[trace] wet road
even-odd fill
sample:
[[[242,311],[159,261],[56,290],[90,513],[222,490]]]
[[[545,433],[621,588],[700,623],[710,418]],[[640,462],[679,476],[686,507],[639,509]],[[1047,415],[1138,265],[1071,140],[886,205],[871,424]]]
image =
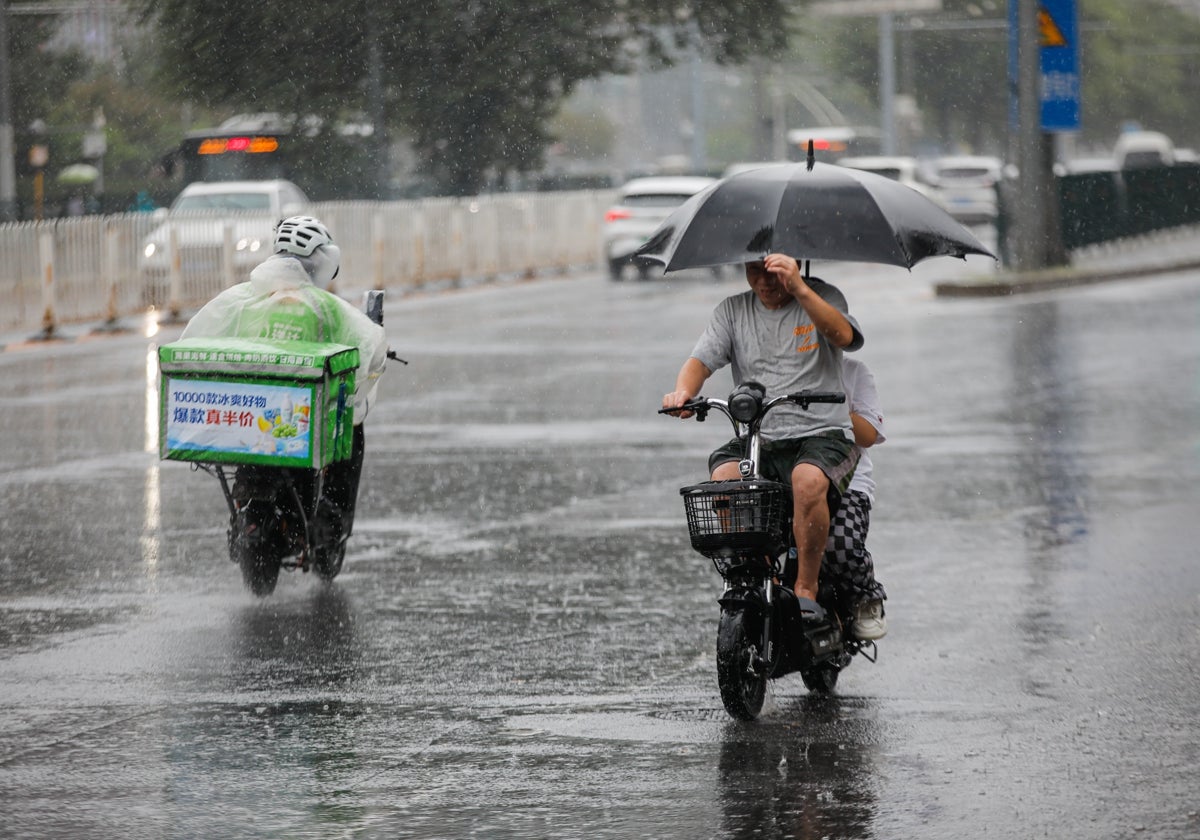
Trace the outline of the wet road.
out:
[[[928,283],[961,267],[948,260],[913,273],[848,266],[821,272],[845,291],[869,339],[861,355],[876,370],[890,437],[874,456],[880,489],[870,535],[892,622],[877,665],[856,660],[830,700],[812,699],[795,676],[776,682],[765,718],[751,725],[728,721],[716,692],[714,649],[719,577],[688,545],[677,488],[691,482],[727,429],[656,416],[659,401],[717,299],[741,286],[701,276],[623,285],[586,275],[389,302],[388,334],[410,367],[391,366],[371,418],[360,512],[343,574],[328,588],[310,576],[284,574],[274,597],[256,603],[224,556],[224,504],[214,479],[154,456],[154,346],[178,333],[107,337],[0,353],[0,576],[0,834],[17,837],[862,838],[1200,838],[1200,571],[1200,276],[1176,276],[1014,299],[937,301]]]

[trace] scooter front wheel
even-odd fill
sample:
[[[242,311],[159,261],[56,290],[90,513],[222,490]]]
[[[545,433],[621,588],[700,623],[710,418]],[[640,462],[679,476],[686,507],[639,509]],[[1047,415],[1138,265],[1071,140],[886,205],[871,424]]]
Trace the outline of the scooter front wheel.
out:
[[[747,721],[757,719],[765,700],[767,676],[761,662],[759,633],[754,632],[746,610],[734,610],[722,610],[718,629],[717,650],[717,668],[718,684],[725,709],[734,718]]]

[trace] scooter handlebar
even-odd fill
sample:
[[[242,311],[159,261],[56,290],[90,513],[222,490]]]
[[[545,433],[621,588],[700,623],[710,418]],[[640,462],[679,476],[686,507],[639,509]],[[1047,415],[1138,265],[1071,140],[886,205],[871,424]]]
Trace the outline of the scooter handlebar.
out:
[[[713,406],[714,403],[720,403],[720,401],[710,400],[701,396],[697,396],[687,401],[681,406],[677,408],[663,408],[658,410],[658,414],[673,415],[685,411],[699,412],[706,411]]]
[[[836,392],[824,392],[802,391],[786,395],[785,400],[796,404],[806,409],[810,403],[845,403],[846,397],[844,393]]]

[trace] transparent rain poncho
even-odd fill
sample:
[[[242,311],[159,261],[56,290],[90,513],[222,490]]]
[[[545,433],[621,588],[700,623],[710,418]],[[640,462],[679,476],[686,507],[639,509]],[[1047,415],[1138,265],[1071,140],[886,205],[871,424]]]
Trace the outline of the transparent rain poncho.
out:
[[[188,323],[180,338],[231,337],[328,342],[357,347],[360,355],[354,399],[356,425],[362,422],[374,400],[379,378],[385,368],[387,344],[384,330],[346,300],[314,285],[309,276],[310,261],[284,254],[276,254],[252,270],[249,281],[228,289],[207,303]]]

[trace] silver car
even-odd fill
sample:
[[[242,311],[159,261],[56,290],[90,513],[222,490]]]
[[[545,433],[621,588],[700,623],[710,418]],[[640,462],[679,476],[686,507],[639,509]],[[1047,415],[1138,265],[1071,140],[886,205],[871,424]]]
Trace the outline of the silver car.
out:
[[[697,193],[716,182],[715,178],[696,176],[656,176],[637,178],[629,181],[620,188],[618,200],[606,213],[603,230],[603,252],[612,280],[622,280],[628,267],[634,267],[641,278],[647,278],[657,266],[653,263],[633,261],[633,254],[654,232],[673,210]]]
[[[954,218],[964,224],[991,224],[996,222],[998,211],[997,185],[1001,177],[1002,164],[998,158],[985,156],[949,156],[940,158],[933,162],[931,180],[941,198],[941,203]]]

